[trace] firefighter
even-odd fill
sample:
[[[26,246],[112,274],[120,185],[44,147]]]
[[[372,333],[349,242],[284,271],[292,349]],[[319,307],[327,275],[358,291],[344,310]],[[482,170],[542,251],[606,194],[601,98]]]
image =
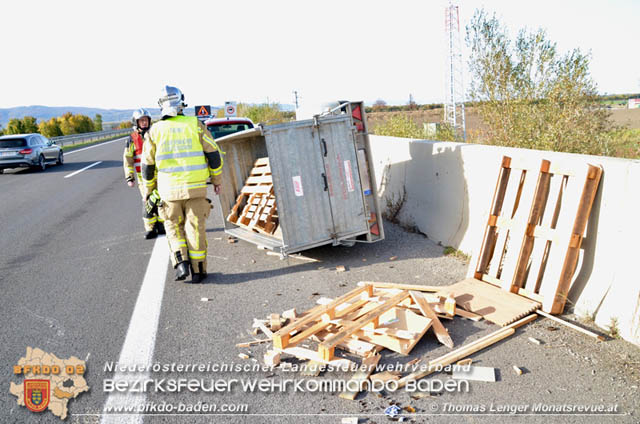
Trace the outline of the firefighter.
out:
[[[161,210],[165,219],[165,225],[176,281],[185,280],[192,273],[192,283],[199,283],[207,277],[207,257],[206,220],[212,208],[211,203],[207,197],[207,179],[211,177],[215,194],[220,193],[223,158],[213,137],[203,124],[195,117],[184,116],[183,111],[186,106],[182,92],[177,87],[165,86],[158,101],[162,117],[145,136],[141,168],[146,197],[151,197],[156,187],[162,202]]]
[[[123,163],[126,182],[129,187],[134,187],[134,170],[137,177],[138,185],[143,201],[143,222],[145,230],[145,239],[151,239],[156,238],[158,234],[164,234],[163,219],[157,215],[157,208],[149,207],[145,204],[143,179],[141,177],[141,167],[140,167],[144,137],[151,124],[151,119],[150,115],[143,107],[134,111],[132,117],[132,125],[134,130],[130,135],[126,143],[123,155]]]

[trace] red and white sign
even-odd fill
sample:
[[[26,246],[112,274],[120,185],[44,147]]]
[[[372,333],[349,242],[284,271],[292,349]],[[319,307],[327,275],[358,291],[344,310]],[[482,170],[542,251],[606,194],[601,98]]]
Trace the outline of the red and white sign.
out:
[[[225,117],[236,117],[237,115],[237,111],[236,102],[229,101],[225,101]]]
[[[292,178],[293,182],[294,192],[297,197],[300,197],[304,195],[303,190],[302,182],[301,180],[301,176],[293,176]]]

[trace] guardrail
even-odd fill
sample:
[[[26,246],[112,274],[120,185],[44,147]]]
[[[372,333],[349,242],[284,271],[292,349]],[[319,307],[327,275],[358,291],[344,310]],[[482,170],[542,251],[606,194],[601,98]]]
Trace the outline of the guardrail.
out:
[[[65,146],[72,145],[94,141],[98,141],[104,139],[110,138],[121,135],[126,135],[130,134],[132,130],[130,129],[120,129],[96,132],[77,134],[67,136],[55,137],[51,137],[50,140],[61,146]]]

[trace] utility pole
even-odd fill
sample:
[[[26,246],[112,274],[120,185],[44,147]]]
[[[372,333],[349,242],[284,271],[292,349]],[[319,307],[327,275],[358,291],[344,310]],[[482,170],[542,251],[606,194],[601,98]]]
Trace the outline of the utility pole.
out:
[[[298,93],[297,90],[295,90],[293,91],[294,95],[295,103],[295,108],[298,109],[299,107],[298,97]]]

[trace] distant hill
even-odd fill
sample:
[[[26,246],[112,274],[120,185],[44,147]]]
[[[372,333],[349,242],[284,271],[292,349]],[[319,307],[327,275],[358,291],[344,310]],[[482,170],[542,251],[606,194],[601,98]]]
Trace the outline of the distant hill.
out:
[[[36,118],[39,123],[64,114],[70,112],[75,115],[80,114],[93,118],[99,113],[102,117],[103,122],[115,122],[126,121],[130,119],[134,109],[107,109],[84,107],[53,107],[37,105],[33,106],[25,106],[10,108],[0,109],[0,124],[5,128],[10,119],[15,118],[22,118],[25,116],[32,116]],[[160,114],[159,109],[148,109],[152,116]]]
[[[85,107],[54,107],[35,105],[33,106],[23,106],[11,108],[0,108],[0,125],[5,128],[10,119],[15,118],[21,119],[25,116],[32,116],[36,118],[38,123],[48,120],[54,117],[58,117],[70,111],[74,115],[81,114],[93,118],[99,113],[102,117],[103,122],[118,122],[127,121],[131,118],[132,114],[135,109],[105,109]],[[156,108],[147,108],[154,119],[160,117],[160,109]],[[294,110],[293,105],[285,104],[281,106],[281,110],[286,111]],[[186,115],[194,115],[194,107],[188,107],[185,112]],[[223,106],[212,106],[213,112]]]

